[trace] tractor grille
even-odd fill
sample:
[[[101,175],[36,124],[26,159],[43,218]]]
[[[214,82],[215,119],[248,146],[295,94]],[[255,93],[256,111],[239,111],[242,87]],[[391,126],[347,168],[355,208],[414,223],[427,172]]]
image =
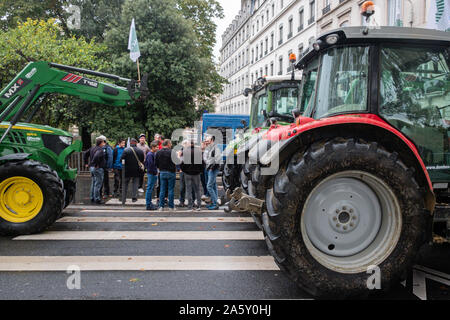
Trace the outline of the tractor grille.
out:
[[[5,137],[5,141],[9,141],[10,143],[17,144],[26,144],[27,142],[24,133],[15,131],[10,131],[6,138]]]

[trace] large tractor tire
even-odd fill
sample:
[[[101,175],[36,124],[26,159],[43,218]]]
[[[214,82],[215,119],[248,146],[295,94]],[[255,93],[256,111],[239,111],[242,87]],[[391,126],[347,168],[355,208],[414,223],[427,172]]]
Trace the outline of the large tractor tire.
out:
[[[76,188],[76,182],[67,180],[65,181],[64,182],[64,202],[63,209],[64,209],[69,205],[71,204],[75,196]]]
[[[240,166],[237,164],[231,164],[229,163],[224,165],[222,176],[222,184],[224,188],[225,194],[229,189],[231,193],[235,188],[240,186],[240,181],[239,177],[240,171]]]
[[[239,178],[240,176],[240,186],[247,195],[248,193],[248,186],[250,179],[250,165],[248,156],[246,154],[245,162],[241,167],[240,173]]]
[[[301,287],[316,297],[332,297],[337,298],[360,297],[369,294],[368,281],[373,272],[370,266],[379,266],[381,291],[388,290],[392,284],[404,279],[424,239],[423,234],[426,229],[427,221],[423,198],[414,177],[414,170],[407,168],[395,152],[389,152],[375,142],[368,143],[360,140],[339,138],[334,140],[315,143],[303,152],[297,152],[281,167],[274,179],[273,188],[266,191],[266,202],[267,210],[262,217],[267,244],[278,265]]]
[[[32,160],[25,160],[16,162],[8,162],[0,166],[0,235],[7,236],[12,236],[36,233],[40,232],[55,222],[55,221],[61,214],[64,202],[64,197],[63,184],[56,172],[46,165]]]

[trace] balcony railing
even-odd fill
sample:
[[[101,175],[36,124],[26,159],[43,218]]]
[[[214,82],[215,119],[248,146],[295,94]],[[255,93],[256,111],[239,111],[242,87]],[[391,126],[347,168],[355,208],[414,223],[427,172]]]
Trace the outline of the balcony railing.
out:
[[[303,31],[303,24],[302,24],[298,27],[298,31],[299,33],[302,29]]]
[[[330,4],[327,5],[327,6],[322,9],[322,14],[324,15],[329,12],[330,12],[331,6],[330,8]]]

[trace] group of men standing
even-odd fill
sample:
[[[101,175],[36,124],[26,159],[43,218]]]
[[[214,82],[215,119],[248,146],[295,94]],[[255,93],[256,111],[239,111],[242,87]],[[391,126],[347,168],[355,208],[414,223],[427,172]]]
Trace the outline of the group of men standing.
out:
[[[114,196],[119,197],[122,191],[123,184],[125,200],[129,184],[131,184],[131,197],[133,202],[137,201],[138,191],[143,192],[144,176],[147,172],[147,187],[145,193],[146,209],[163,211],[167,200],[170,212],[175,210],[174,199],[174,193],[176,181],[176,174],[178,170],[180,177],[180,206],[185,206],[185,197],[188,201],[187,206],[189,210],[200,210],[202,199],[211,201],[207,208],[211,210],[218,209],[218,193],[216,179],[220,164],[220,152],[216,152],[216,147],[213,136],[207,137],[200,147],[195,145],[193,141],[183,141],[181,150],[175,152],[172,148],[172,143],[170,139],[163,140],[161,135],[156,134],[154,141],[147,145],[145,135],[141,134],[138,141],[134,138],[130,140],[130,146],[125,148],[125,140],[121,139],[113,150],[106,142],[106,138],[102,136],[98,137],[95,145],[85,152],[84,158],[92,177],[91,190],[91,203],[104,204],[101,194],[103,189],[106,197],[111,196],[108,175],[111,168],[114,172]],[[152,201],[152,195],[155,187],[157,187],[157,200],[155,205]],[[124,170],[125,181],[122,181],[122,170]],[[202,185],[204,196],[201,190]]]

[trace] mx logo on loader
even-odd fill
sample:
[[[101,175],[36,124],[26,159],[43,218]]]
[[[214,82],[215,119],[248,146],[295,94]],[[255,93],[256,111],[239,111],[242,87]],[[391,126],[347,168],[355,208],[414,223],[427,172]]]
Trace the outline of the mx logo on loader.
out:
[[[11,97],[19,91],[20,91],[20,89],[27,85],[30,81],[19,78],[9,89],[2,97],[2,98],[7,99],[11,98]]]

